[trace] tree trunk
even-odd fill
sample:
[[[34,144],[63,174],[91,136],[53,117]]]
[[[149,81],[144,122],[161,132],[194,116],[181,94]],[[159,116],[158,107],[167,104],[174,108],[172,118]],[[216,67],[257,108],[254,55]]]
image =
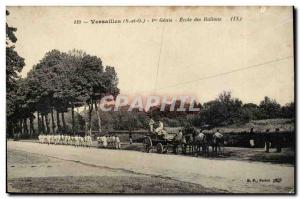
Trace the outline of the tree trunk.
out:
[[[76,131],[79,132],[80,129],[81,131],[79,121],[80,116],[78,106],[77,108],[77,115],[76,119],[77,123],[76,127]]]
[[[18,125],[16,121],[15,120],[13,124],[13,128],[14,138],[15,136],[18,132]]]
[[[99,111],[98,110],[97,101],[95,100],[94,106],[95,104],[95,109],[98,121],[98,127],[99,135],[102,131],[101,120]]]
[[[41,114],[41,129],[43,134],[45,134],[45,129],[44,120],[44,116],[45,115]]]
[[[16,121],[18,120],[14,121],[14,128],[13,126],[14,130],[14,138],[19,132],[18,127],[19,129],[18,121]]]
[[[54,119],[53,109],[51,109],[51,114],[52,128],[52,134],[55,134],[55,129],[56,127]]]
[[[49,123],[48,114],[49,113],[45,114],[45,118],[46,126],[47,134],[50,134],[50,128]]]
[[[19,129],[21,130],[19,130],[21,135],[24,133],[23,128],[23,120],[21,118],[19,121],[19,126],[20,124]]]
[[[17,119],[16,124],[16,128],[17,134],[16,138],[19,139],[22,134],[22,120],[21,119]]]
[[[30,121],[31,123],[31,115],[29,118],[29,136],[32,137],[32,132],[31,125]]]
[[[35,134],[34,124],[33,123],[34,117],[32,116],[28,119],[30,119],[30,134],[33,135]]]
[[[12,138],[14,137],[16,132],[15,131],[14,125],[15,127],[14,122],[12,122],[11,125],[12,132],[11,137],[12,135],[11,139]]]
[[[13,133],[13,131],[11,127],[12,127],[11,122],[8,120],[7,119],[6,133],[7,138],[10,138],[12,133]]]
[[[44,134],[47,134],[46,127],[46,120],[45,115],[42,115],[42,126]]]
[[[64,112],[60,113],[62,114],[62,118],[63,128],[63,134],[67,133],[66,132],[66,125],[65,121]]]
[[[11,137],[13,134],[13,128],[11,127],[13,127],[11,122],[8,120],[7,119],[7,124],[6,129],[7,137],[10,138],[11,138]]]
[[[84,117],[85,123],[84,129],[85,127],[84,131],[85,129],[85,135],[87,135],[88,129],[88,124],[87,119],[88,115],[86,111],[86,104],[85,102],[84,109],[84,115],[85,113]]]
[[[38,124],[37,122],[38,126],[38,134],[42,133],[41,132],[40,118],[40,114],[37,110],[37,120]]]
[[[74,106],[73,102],[71,106],[72,120],[72,133],[75,137],[75,125],[74,112]]]
[[[11,135],[13,135],[13,130],[11,122],[8,120],[7,121],[6,131],[7,135],[5,135],[9,138],[11,138]]]
[[[88,130],[89,128],[88,133],[90,136],[92,132],[92,116],[93,106],[93,102],[91,101],[92,102],[88,104],[89,108],[89,116],[88,114],[89,120]]]
[[[57,126],[57,130],[56,134],[60,133],[58,132],[61,131],[60,119],[59,118],[59,112],[56,110]]]
[[[23,124],[24,134],[28,134],[28,127],[27,122],[27,118],[24,118],[23,120]]]

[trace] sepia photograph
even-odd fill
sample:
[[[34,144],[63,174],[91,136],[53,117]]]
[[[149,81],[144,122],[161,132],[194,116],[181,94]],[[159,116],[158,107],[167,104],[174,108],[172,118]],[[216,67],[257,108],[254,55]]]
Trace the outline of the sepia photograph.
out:
[[[84,194],[149,195],[157,194],[188,195],[279,194],[296,195],[296,147],[295,70],[295,10],[293,6],[6,6],[6,185],[6,193],[11,194]]]

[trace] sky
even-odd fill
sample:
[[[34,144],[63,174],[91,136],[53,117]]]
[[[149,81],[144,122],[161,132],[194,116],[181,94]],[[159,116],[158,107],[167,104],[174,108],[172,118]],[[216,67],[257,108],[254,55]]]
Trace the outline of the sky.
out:
[[[165,7],[6,7],[11,12],[7,19],[8,24],[18,28],[16,35],[18,39],[16,49],[20,56],[24,57],[26,65],[21,73],[24,78],[29,70],[43,58],[46,52],[55,49],[65,52],[74,49],[81,49],[89,54],[99,56],[102,60],[104,65],[114,66],[119,78],[120,94],[133,97],[137,95],[147,96],[152,95],[176,96],[183,95],[195,96],[201,104],[214,99],[223,91],[231,91],[232,95],[240,99],[245,103],[251,102],[258,104],[266,95],[276,100],[282,105],[294,101],[293,27],[293,7]],[[91,24],[89,20],[124,19],[132,19],[139,18],[149,20],[163,18],[173,19],[171,22],[107,24]],[[201,18],[202,22],[179,22],[180,17]],[[203,21],[204,17],[220,18],[222,21]],[[230,21],[232,16],[238,16],[242,21]],[[74,20],[88,21],[88,23],[74,24]]]

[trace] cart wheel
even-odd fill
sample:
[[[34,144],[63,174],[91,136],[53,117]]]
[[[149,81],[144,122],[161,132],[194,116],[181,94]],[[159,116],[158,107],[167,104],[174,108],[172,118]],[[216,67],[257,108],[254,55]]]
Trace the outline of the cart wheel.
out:
[[[161,153],[159,154],[163,153],[164,149],[162,144],[160,143],[158,143],[156,147],[157,149],[157,153]]]
[[[152,141],[150,137],[146,136],[144,139],[144,148],[147,153],[149,153],[152,147]]]

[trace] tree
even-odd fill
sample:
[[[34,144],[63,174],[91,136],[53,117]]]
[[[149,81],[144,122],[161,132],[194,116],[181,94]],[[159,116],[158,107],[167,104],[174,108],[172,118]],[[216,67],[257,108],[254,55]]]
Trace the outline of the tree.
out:
[[[286,118],[295,118],[295,106],[294,102],[292,102],[287,104],[281,108],[281,117]]]
[[[243,109],[246,115],[248,115],[249,119],[252,120],[256,120],[261,118],[262,117],[260,111],[259,106],[253,103],[247,103],[243,105]]]
[[[280,111],[281,107],[279,103],[275,102],[277,101],[266,96],[260,103],[259,107],[262,115],[262,118],[260,119],[265,119],[278,118],[280,115]]]
[[[248,122],[250,118],[247,115],[242,108],[243,105],[241,100],[232,97],[230,92],[222,92],[217,99],[206,103],[204,103],[202,111],[200,111],[201,117],[205,124],[208,124],[214,126],[227,125],[237,123],[243,123]]]
[[[57,112],[61,112],[62,116],[63,127],[62,129],[64,133],[67,131],[65,122],[65,118],[64,113],[68,111],[68,108],[71,108],[72,120],[72,134],[75,134],[75,116],[74,109],[78,106],[82,106],[85,100],[84,97],[86,95],[84,91],[81,86],[80,78],[80,74],[77,73],[78,68],[81,67],[81,62],[83,55],[82,51],[77,51],[73,51],[68,53],[69,54],[64,53],[60,53],[59,57],[61,58],[58,64],[53,68],[56,74],[54,78],[54,107],[56,108]],[[57,125],[60,129],[59,117],[57,115]]]
[[[34,93],[33,99],[37,100],[36,101],[36,108],[38,112],[38,121],[41,115],[41,122],[38,123],[41,124],[41,129],[43,133],[49,134],[50,132],[54,134],[56,126],[54,119],[54,105],[56,105],[54,95],[57,91],[56,89],[57,83],[57,79],[56,77],[61,75],[57,70],[57,66],[61,63],[64,58],[64,53],[62,53],[57,50],[52,50],[46,54],[40,62],[32,68],[32,70],[28,73],[27,80],[30,82],[32,93]],[[51,124],[52,128],[50,128],[50,124],[48,115],[51,114],[51,119],[52,123]],[[62,101],[58,105],[63,106]],[[59,116],[59,112],[57,112],[58,117]]]
[[[91,115],[92,117],[92,112],[95,106],[96,114],[97,114],[99,131],[100,132],[102,131],[101,126],[101,121],[98,108],[98,103],[104,96],[109,95],[117,96],[119,93],[119,89],[117,88],[118,82],[117,75],[113,67],[109,66],[103,67],[101,59],[95,56],[85,55],[82,58],[82,64],[80,68],[78,68],[77,73],[80,74],[80,79],[81,87],[85,92],[84,97],[89,108],[88,114],[89,122],[88,127],[89,135],[91,132],[92,124]]]
[[[98,111],[97,101],[106,95],[111,95],[115,96],[119,93],[119,89],[117,88],[118,80],[117,75],[113,67],[109,66],[103,68],[101,59],[95,56],[91,56],[79,50],[73,50],[68,53],[64,53],[57,50],[53,50],[46,53],[42,60],[30,71],[27,78],[31,85],[37,85],[32,88],[34,91],[36,100],[36,109],[41,117],[41,128],[43,132],[50,133],[50,127],[48,114],[51,113],[52,129],[53,134],[57,126],[56,133],[61,132],[65,133],[69,130],[66,124],[64,113],[68,112],[69,107],[71,109],[72,121],[72,133],[75,134],[76,125],[75,124],[75,114],[74,109],[79,106],[86,104],[89,106],[89,123],[88,127],[90,134],[92,129],[91,119],[91,115],[94,108]],[[54,121],[54,109],[56,112],[56,125]],[[100,116],[99,117],[99,129],[101,132],[101,127]],[[60,124],[60,113],[61,114],[62,128]]]
[[[24,58],[20,57],[18,53],[15,50],[15,43],[17,42],[17,38],[15,35],[16,30],[17,32],[17,28],[9,26],[6,22],[6,103],[7,125],[7,131],[9,132],[13,132],[13,127],[16,123],[16,117],[15,113],[17,110],[16,103],[17,89],[18,87],[17,82],[19,78],[18,74],[22,69],[25,65]],[[8,10],[6,10],[6,17],[10,14]]]
[[[15,46],[16,41],[17,43],[17,38],[15,35],[16,30],[17,32],[17,28],[9,26],[6,22],[6,76],[7,90],[8,92],[13,91],[15,90],[16,86],[16,81],[19,77],[17,73],[20,72],[25,65],[24,58],[20,57],[16,51],[14,50]],[[8,10],[6,10],[6,17],[10,14]]]

